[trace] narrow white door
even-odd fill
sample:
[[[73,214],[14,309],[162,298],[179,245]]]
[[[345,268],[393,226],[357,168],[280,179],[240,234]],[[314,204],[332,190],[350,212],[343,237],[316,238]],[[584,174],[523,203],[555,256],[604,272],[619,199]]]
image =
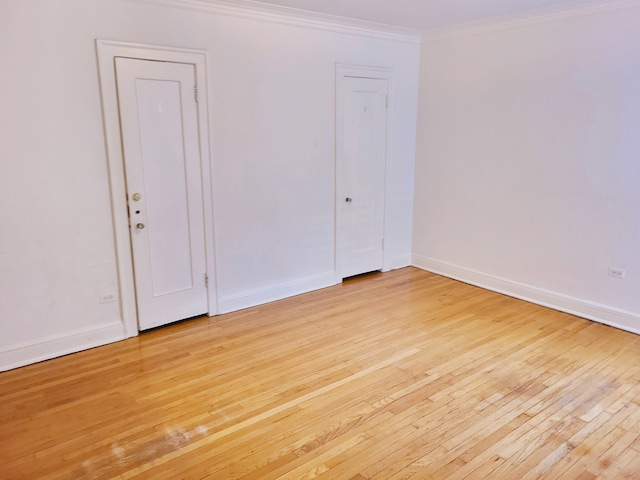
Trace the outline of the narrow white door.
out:
[[[116,58],[116,74],[128,202],[139,330],[143,330],[208,312],[207,298],[204,226],[197,109],[194,65],[123,58]]]
[[[336,242],[336,262],[338,272],[343,278],[354,275],[382,269],[383,255],[385,176],[387,129],[387,105],[388,83],[387,79],[350,77],[346,76],[339,79],[337,117]]]

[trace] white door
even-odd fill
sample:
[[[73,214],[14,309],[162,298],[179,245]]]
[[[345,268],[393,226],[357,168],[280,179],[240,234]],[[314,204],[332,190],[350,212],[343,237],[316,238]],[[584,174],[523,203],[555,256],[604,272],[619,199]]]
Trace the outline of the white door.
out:
[[[139,329],[143,330],[205,313],[208,309],[207,298],[204,225],[197,108],[194,65],[123,58],[116,58],[116,76],[123,148]]]
[[[364,78],[344,76],[338,79],[337,133],[336,226],[336,261],[338,273],[342,278],[381,269],[383,265],[384,199],[387,129],[387,108],[388,80],[378,78]]]

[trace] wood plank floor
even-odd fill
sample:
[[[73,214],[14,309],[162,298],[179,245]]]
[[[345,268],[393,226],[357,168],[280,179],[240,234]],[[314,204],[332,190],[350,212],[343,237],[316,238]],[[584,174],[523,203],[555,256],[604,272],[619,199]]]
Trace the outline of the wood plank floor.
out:
[[[152,331],[132,339],[0,374],[0,479],[352,479],[622,479],[640,478],[640,336],[469,286],[413,268],[406,269],[349,280],[342,285],[219,317],[196,319]]]

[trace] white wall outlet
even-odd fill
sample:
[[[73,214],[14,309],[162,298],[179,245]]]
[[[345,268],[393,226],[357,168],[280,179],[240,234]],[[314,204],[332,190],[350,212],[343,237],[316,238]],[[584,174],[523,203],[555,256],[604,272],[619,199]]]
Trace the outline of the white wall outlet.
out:
[[[609,267],[609,271],[608,272],[609,276],[620,279],[624,279],[627,272],[623,269],[615,267]]]
[[[99,303],[102,303],[100,304],[115,302],[116,300],[116,295],[112,293],[108,293],[110,294],[100,294],[99,297]]]

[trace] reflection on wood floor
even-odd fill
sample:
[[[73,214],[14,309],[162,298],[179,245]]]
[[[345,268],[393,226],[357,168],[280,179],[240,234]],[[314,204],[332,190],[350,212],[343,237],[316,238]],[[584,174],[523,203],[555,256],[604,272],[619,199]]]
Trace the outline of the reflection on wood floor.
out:
[[[128,340],[0,374],[0,478],[7,479],[304,479],[547,479],[640,478],[640,353],[639,336],[484,290],[412,268],[355,278],[340,285],[262,306],[211,318],[200,318],[158,329]]]

